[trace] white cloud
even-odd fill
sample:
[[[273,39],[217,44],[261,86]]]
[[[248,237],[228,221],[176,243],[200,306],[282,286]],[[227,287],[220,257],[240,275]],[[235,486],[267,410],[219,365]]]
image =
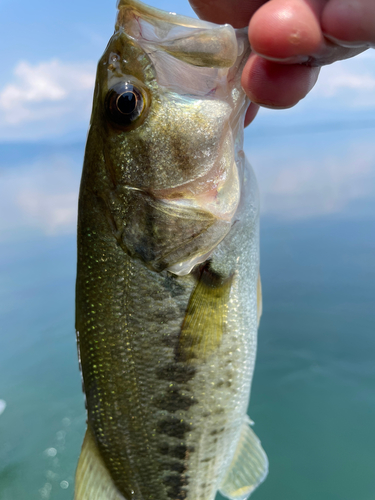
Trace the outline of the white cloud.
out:
[[[248,155],[255,168],[260,185],[261,209],[263,213],[286,219],[299,219],[324,215],[343,213],[349,214],[355,204],[361,201],[375,199],[375,150],[370,131],[363,138],[358,132],[354,138],[348,133],[336,135],[336,140],[330,144],[329,139],[335,137],[332,133],[327,137],[308,136],[297,141],[291,137],[289,139],[281,138],[272,139],[272,151],[262,150],[262,144],[249,151]],[[368,212],[373,211],[369,205]],[[341,142],[336,141],[341,136]]]
[[[344,89],[358,90],[361,91],[375,90],[375,70],[368,59],[361,59],[357,60],[353,59],[353,61],[342,61],[326,67],[321,70],[321,75],[315,90],[320,91],[323,95],[330,96],[335,95],[339,90]],[[375,62],[375,58],[374,56],[372,63],[373,65]]]
[[[16,200],[17,204],[30,224],[40,227],[47,234],[56,234],[62,232],[70,232],[76,227],[77,215],[77,192],[56,193],[52,194],[34,189],[30,189],[19,193]]]
[[[337,62],[331,65],[322,67],[319,79],[311,95],[312,99],[331,99],[333,96],[342,101],[343,105],[348,106],[375,106],[375,51],[371,49],[353,58]]]
[[[50,61],[32,65],[27,62],[20,62],[15,68],[13,81],[0,90],[0,138],[4,139],[31,138],[37,138],[65,133],[78,126],[87,127],[90,114],[95,75],[95,63],[90,62],[80,63],[64,63],[55,59]]]
[[[53,155],[40,161],[30,164],[0,171],[0,232],[4,235],[17,231],[29,229],[42,231],[45,235],[66,234],[73,234],[76,230],[78,194],[80,169],[69,156]]]
[[[322,82],[320,85],[322,94],[329,96],[335,95],[337,91],[343,89],[364,90],[375,90],[375,76],[368,73],[356,74],[351,73],[346,67],[338,66],[327,69],[327,73],[322,78]]]

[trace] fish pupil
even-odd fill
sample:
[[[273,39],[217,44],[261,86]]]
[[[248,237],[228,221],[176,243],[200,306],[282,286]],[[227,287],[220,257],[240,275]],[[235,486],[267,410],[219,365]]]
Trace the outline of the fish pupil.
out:
[[[124,130],[130,130],[142,124],[147,114],[143,111],[147,111],[148,105],[147,96],[145,92],[128,82],[119,82],[109,89],[104,103],[107,116],[112,122],[118,125]]]
[[[125,115],[129,115],[133,113],[136,109],[138,100],[134,92],[130,91],[126,91],[117,98],[117,108],[119,112]]]

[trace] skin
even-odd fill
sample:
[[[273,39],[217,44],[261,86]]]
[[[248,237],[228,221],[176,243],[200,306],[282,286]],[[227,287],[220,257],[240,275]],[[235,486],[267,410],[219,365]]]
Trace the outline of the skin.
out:
[[[254,118],[260,106],[276,109],[285,109],[293,106],[306,96],[316,83],[321,66],[354,56],[370,47],[375,47],[375,2],[370,0],[190,0],[192,7],[201,18],[216,23],[228,23],[237,28],[248,26],[249,39],[253,52],[244,68],[241,82],[245,91],[252,102],[244,124],[248,125]]]

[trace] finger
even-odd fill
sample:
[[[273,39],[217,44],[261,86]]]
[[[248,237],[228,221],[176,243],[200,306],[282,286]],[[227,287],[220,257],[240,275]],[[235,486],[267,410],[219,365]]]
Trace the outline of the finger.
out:
[[[346,48],[329,40],[324,36],[320,23],[320,18],[329,0],[271,0],[259,8],[250,21],[249,30],[249,39],[253,49],[257,53],[270,60],[286,64],[305,63],[310,65],[319,66],[356,55],[367,47],[355,48]],[[355,0],[359,1],[374,1],[372,0]],[[330,0],[334,2],[343,0]]]
[[[246,127],[254,120],[259,110],[259,105],[255,104],[256,103],[251,102],[248,108],[245,116],[244,125]]]
[[[278,109],[282,109],[291,107],[305,97],[315,84],[319,73],[319,68],[296,64],[286,65],[269,61],[253,53],[250,57],[244,68],[241,83],[246,93],[251,101],[262,106]]]
[[[199,18],[219,24],[230,24],[235,28],[242,28],[247,26],[251,17],[257,9],[268,0],[188,0]]]
[[[326,0],[271,0],[264,5],[255,13],[250,22],[249,29],[249,39],[253,50],[264,57],[281,62],[290,63],[306,62],[312,54],[318,53],[323,49],[325,41],[320,26],[319,17]]]
[[[354,47],[364,45],[375,47],[375,0],[330,0],[324,8],[321,17],[322,28],[326,35],[340,44]]]

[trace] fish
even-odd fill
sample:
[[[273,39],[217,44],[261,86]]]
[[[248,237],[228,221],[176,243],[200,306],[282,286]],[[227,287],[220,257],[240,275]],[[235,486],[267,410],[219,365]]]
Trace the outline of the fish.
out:
[[[232,500],[245,500],[266,477],[269,462],[247,414],[257,343],[257,330],[262,305],[259,272],[259,197],[255,176],[243,150],[244,117],[249,102],[240,85],[241,72],[250,52],[246,32],[155,9],[135,0],[119,0],[115,31],[99,61],[79,196],[76,298],[76,327],[79,358],[87,411],[87,427],[76,472],[74,500],[213,500],[217,492]]]

